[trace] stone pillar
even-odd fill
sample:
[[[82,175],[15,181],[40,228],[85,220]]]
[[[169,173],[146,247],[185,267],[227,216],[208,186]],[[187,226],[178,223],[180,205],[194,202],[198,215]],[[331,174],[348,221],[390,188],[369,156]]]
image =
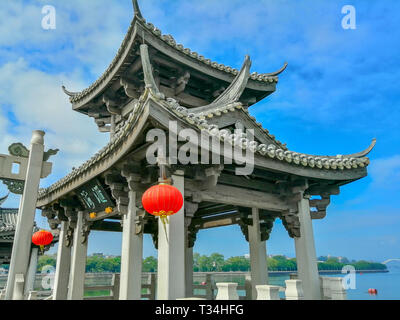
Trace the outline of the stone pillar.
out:
[[[77,220],[76,227],[74,233],[74,240],[72,250],[72,257],[70,273],[68,295],[68,300],[83,300],[84,294],[84,286],[86,265],[87,253],[87,236],[83,230],[84,218],[84,214],[81,210],[77,214]]]
[[[266,241],[261,241],[260,222],[259,213],[259,209],[253,207],[252,211],[253,225],[248,227],[248,232],[250,251],[251,273],[252,295],[252,299],[255,300],[257,295],[256,285],[264,285],[268,284],[268,275],[267,260],[266,245]]]
[[[68,283],[70,274],[71,260],[71,247],[67,245],[67,241],[66,237],[68,226],[68,222],[64,221],[61,224],[61,228],[59,237],[57,257],[55,276],[54,283],[53,296],[53,300],[67,300],[68,296]]]
[[[23,274],[16,274],[15,277],[13,292],[12,300],[24,300],[24,290],[25,278]]]
[[[38,260],[38,254],[39,248],[35,247],[31,249],[31,255],[27,277],[25,287],[25,296],[28,296],[29,293],[34,290],[34,284],[36,276]]]
[[[169,224],[166,225],[166,229],[168,237],[168,242],[164,229],[164,227],[160,219],[158,223],[158,259],[157,300],[174,300],[184,298],[186,293],[185,288],[185,225],[184,206],[177,214],[169,217]],[[178,170],[172,176],[173,184],[182,194],[184,197],[184,173],[182,170]]]
[[[137,212],[138,210],[136,206],[136,192],[130,189],[129,194],[129,205],[127,214],[123,216],[122,252],[121,259],[121,268],[120,287],[119,300],[141,300],[142,276],[143,243],[143,233],[136,234],[136,224]]]
[[[218,291],[216,298],[216,300],[239,300],[239,297],[237,292],[237,288],[238,284],[236,283],[216,283],[216,284]]]
[[[302,282],[301,280],[285,280],[286,286],[285,294],[286,300],[303,300],[304,298],[304,294]]]
[[[15,282],[16,273],[24,276],[19,280],[26,278],[30,256],[31,245],[38,192],[42,169],[44,149],[44,140],[43,138],[45,134],[43,131],[34,131],[32,136],[27,170],[25,184],[21,204],[19,209],[18,218],[14,240],[6,292],[6,300],[12,299]]]
[[[331,298],[330,285],[331,287],[331,277],[320,277],[321,287],[321,295],[323,300],[330,300]]]
[[[280,287],[278,286],[262,285],[258,285],[256,286],[257,292],[257,300],[280,300],[279,293]]]
[[[316,251],[315,247],[311,216],[310,213],[309,199],[305,198],[301,195],[301,199],[298,203],[298,216],[300,224],[300,237],[295,237],[295,243],[298,274],[299,279],[302,280],[305,300],[322,300],[321,294],[320,281],[317,263]]]
[[[186,294],[184,295],[188,298],[193,297],[193,247],[191,248],[186,247],[185,262],[185,288]]]
[[[339,277],[331,277],[330,282],[329,280],[330,286],[330,291],[331,299],[334,300],[346,300],[347,298],[347,294],[345,288],[344,290],[343,282],[343,278]]]

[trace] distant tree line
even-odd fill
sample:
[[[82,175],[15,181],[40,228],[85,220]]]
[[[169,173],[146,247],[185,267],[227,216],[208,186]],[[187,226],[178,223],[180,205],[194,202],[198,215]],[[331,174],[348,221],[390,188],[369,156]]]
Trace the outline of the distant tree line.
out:
[[[250,260],[243,256],[232,257],[225,259],[223,255],[218,253],[214,253],[208,256],[196,253],[193,255],[194,265],[194,272],[220,272],[241,271],[245,272],[250,270]],[[329,257],[318,257],[318,270],[340,270],[346,265],[353,265],[358,270],[387,270],[386,265],[374,262],[349,260],[345,258]],[[99,255],[93,255],[88,257],[86,267],[86,272],[91,273],[111,272],[116,273],[120,272],[121,257],[106,257]],[[268,269],[271,271],[297,271],[296,259],[287,257],[280,255],[267,258]],[[143,259],[143,272],[157,272],[157,259],[152,256]],[[38,271],[41,271],[44,266],[51,265],[55,267],[56,263],[56,257],[44,255],[39,258],[38,267]]]

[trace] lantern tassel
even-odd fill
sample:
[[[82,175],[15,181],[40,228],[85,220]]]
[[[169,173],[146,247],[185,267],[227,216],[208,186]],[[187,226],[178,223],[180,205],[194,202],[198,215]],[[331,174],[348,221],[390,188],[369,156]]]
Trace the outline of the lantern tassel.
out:
[[[167,216],[163,215],[161,216],[160,217],[161,221],[163,225],[164,230],[167,242],[169,244],[168,234],[167,233],[166,224],[169,224],[169,221]]]
[[[40,245],[40,249],[43,256],[44,250],[44,245]]]

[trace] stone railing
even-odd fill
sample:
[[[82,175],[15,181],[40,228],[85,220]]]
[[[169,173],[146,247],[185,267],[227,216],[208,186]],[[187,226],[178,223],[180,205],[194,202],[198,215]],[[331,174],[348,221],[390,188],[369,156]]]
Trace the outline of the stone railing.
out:
[[[285,280],[286,287],[284,288],[279,286],[267,285],[256,285],[257,295],[257,300],[304,300],[304,295],[302,281],[297,279],[293,279],[288,280]],[[346,300],[347,298],[346,291],[343,286],[341,277],[321,277],[321,292],[324,300]],[[240,300],[237,292],[238,288],[238,283],[230,283],[217,283],[218,292],[216,300]],[[284,291],[285,298],[280,298],[280,292]]]
[[[200,285],[198,280],[193,286],[194,291],[193,296],[187,299],[222,300],[250,300],[252,292],[250,274],[241,274],[245,276],[244,286],[232,281],[237,281],[236,277],[240,274],[230,273],[222,274],[225,275],[233,275],[231,282],[216,282],[216,273],[195,273],[195,276],[204,280]],[[300,300],[304,299],[304,295],[301,280],[297,280],[297,275],[291,273],[290,280],[285,280],[285,287],[270,285],[256,285],[257,295],[254,299],[261,300]],[[100,291],[108,292],[106,295],[86,296],[85,300],[119,300],[119,274],[86,274],[85,293],[92,292],[96,294]],[[338,277],[320,277],[321,281],[321,294],[324,300],[345,300],[347,296],[342,284],[342,278]],[[142,299],[156,300],[156,273],[143,273],[142,283],[142,287],[146,292],[142,293]],[[52,291],[31,291],[28,300],[40,300],[51,299]],[[5,294],[5,290],[0,290],[0,300],[4,299]],[[280,296],[283,291],[284,298]],[[39,276],[39,281],[43,278]],[[243,283],[243,278],[239,282]],[[202,290],[204,293],[199,294]],[[221,276],[222,273],[217,275]]]

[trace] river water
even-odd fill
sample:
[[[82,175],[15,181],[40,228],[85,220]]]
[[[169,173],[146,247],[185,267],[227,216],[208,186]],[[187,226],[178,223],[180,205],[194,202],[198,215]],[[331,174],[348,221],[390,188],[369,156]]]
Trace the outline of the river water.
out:
[[[372,273],[356,274],[356,281],[355,285],[356,289],[351,289],[347,290],[347,296],[348,300],[400,300],[400,268],[392,268],[389,273]],[[288,276],[270,275],[270,284],[274,285],[285,286],[284,281],[290,278]],[[371,295],[367,292],[370,287],[378,290],[378,295]],[[339,277],[343,275],[338,274],[336,275],[323,275],[326,276]]]
[[[372,273],[356,274],[356,289],[348,289],[347,294],[348,300],[400,300],[400,268],[393,268],[387,273]],[[236,282],[240,285],[244,285],[244,273],[228,275],[226,273],[223,275],[213,274],[213,282]],[[105,275],[95,275],[87,276],[85,283],[87,285],[110,285],[112,274],[107,274]],[[269,279],[269,283],[272,285],[285,286],[285,280],[289,280],[289,275],[284,275],[270,274]],[[198,284],[205,280],[205,276],[200,274],[195,273],[194,280]],[[5,276],[0,276],[0,289],[6,285],[7,277]],[[368,288],[373,288],[378,290],[378,294],[374,296],[368,293]],[[40,290],[41,279],[38,275],[35,287],[36,290]],[[238,290],[238,294],[242,296],[246,295],[244,290]],[[195,290],[195,294],[204,294],[202,290]],[[343,275],[339,274],[335,274],[333,275],[323,275],[328,276],[339,277]],[[283,291],[281,294],[282,298],[285,297]],[[144,282],[147,276],[144,276]],[[95,278],[95,280],[90,278]]]

